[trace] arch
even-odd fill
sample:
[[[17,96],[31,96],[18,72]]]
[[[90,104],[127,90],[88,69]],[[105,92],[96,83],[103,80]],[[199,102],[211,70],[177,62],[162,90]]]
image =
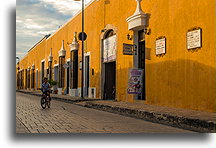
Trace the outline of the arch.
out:
[[[102,31],[100,39],[101,37],[101,39],[105,39],[108,32],[112,30],[113,31],[113,35],[116,34],[117,34],[117,27],[115,27],[115,26],[111,24],[107,24],[104,28],[105,29],[102,29],[101,33]]]
[[[114,35],[114,31],[111,29],[107,31],[104,35],[104,39],[105,39]]]
[[[101,39],[101,67],[101,85],[100,89],[101,89],[100,93],[101,93],[100,95],[102,99],[112,99],[112,100],[116,99],[116,91],[115,93],[116,87],[116,61],[105,62],[104,64],[103,59],[104,54],[103,51],[104,51],[103,42],[106,39],[112,36],[117,35],[117,29],[114,25],[108,24],[107,24],[105,28],[100,32],[102,32],[100,37]],[[110,81],[108,81],[108,77],[109,79]],[[108,76],[109,74],[109,77]]]

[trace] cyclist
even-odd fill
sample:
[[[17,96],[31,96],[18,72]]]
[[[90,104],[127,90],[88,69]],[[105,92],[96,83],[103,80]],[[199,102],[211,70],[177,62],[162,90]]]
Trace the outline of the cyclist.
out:
[[[48,96],[49,96],[49,101],[51,101],[50,92],[51,85],[48,83],[48,78],[44,77],[44,81],[41,88],[43,93],[44,94]],[[48,105],[48,107],[49,107],[49,106]]]

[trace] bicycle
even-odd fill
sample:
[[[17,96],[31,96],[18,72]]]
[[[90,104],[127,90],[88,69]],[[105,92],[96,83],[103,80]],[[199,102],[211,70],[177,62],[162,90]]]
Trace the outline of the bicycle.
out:
[[[50,108],[50,99],[49,95],[45,92],[42,91],[42,89],[41,89],[42,93],[43,93],[40,101],[41,105],[41,106],[44,110],[46,107]]]

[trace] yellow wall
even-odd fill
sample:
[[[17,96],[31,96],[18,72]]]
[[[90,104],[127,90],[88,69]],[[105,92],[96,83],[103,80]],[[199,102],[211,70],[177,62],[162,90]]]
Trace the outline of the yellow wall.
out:
[[[148,8],[143,7],[145,12],[151,13],[150,23],[149,25],[152,30],[152,34],[146,38],[147,48],[151,48],[151,60],[147,60],[146,66],[147,103],[152,104],[176,107],[210,111],[215,112],[215,92],[216,88],[215,83],[215,32],[215,1],[206,1],[200,0],[196,1],[188,0],[161,0],[156,3],[152,1],[149,1]],[[193,27],[201,27],[203,32],[202,37],[202,48],[195,52],[188,51],[186,47],[186,31]],[[167,37],[167,54],[162,57],[155,56],[155,39],[162,35]]]
[[[151,30],[151,34],[146,36],[146,47],[150,52],[150,59],[146,59],[146,101],[141,103],[191,109],[206,111],[215,112],[215,81],[215,5],[215,1],[193,0],[142,0],[142,7],[143,11],[150,14],[149,27]],[[128,80],[128,70],[133,67],[133,57],[122,53],[123,47],[123,43],[133,44],[133,41],[127,40],[126,34],[133,34],[133,32],[128,30],[128,26],[126,19],[134,13],[136,8],[136,0],[106,0],[106,5],[103,0],[93,2],[85,9],[85,31],[88,36],[85,45],[85,52],[90,52],[90,69],[94,69],[95,73],[94,76],[90,75],[90,87],[96,87],[97,92],[96,96],[101,98],[101,48],[101,30],[105,28],[109,24],[117,28],[117,32],[116,87],[117,91],[116,97],[118,101],[125,101],[134,102],[132,95],[127,95],[126,91]],[[64,44],[66,51],[66,59],[70,58],[70,49],[66,42],[72,43],[74,32],[81,32],[81,15],[78,14],[47,39],[42,42],[29,52],[27,56],[20,61],[21,68],[25,69],[35,63],[35,69],[41,70],[41,60],[45,59],[46,69],[48,66],[48,57],[50,53],[50,48],[53,48],[53,67],[55,59],[58,64],[58,52],[61,48],[62,40],[64,40]],[[202,48],[195,52],[188,51],[186,47],[186,32],[193,27],[201,27],[203,32],[202,37]],[[161,57],[155,56],[155,39],[160,36],[165,36],[167,40],[167,53]],[[81,61],[81,42],[79,41],[80,45],[79,52],[79,61]],[[81,85],[81,72],[79,69],[79,88]]]

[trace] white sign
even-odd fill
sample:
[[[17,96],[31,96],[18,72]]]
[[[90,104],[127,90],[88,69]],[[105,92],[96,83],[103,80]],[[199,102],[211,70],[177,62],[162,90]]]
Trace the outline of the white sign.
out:
[[[187,49],[201,48],[199,47],[203,46],[201,44],[201,29],[196,30],[187,32]]]
[[[142,94],[143,88],[143,69],[130,69],[129,74],[128,88],[127,90],[128,94]]]
[[[166,52],[166,38],[161,38],[163,39],[157,39],[156,42],[156,55],[159,55],[167,53]]]
[[[63,66],[66,70],[69,66],[68,64],[64,64]]]
[[[104,49],[103,54],[103,61],[106,62],[115,61],[116,59],[116,35],[114,35],[106,39],[104,39],[103,44],[104,48],[102,49]]]

